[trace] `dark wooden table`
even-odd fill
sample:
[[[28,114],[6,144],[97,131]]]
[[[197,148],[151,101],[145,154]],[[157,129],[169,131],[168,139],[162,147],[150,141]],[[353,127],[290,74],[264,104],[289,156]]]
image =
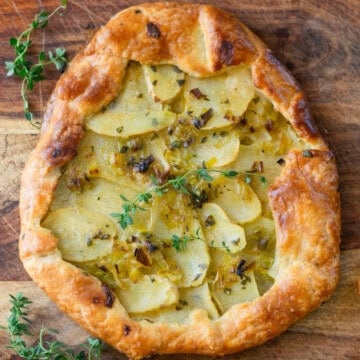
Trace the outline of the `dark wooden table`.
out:
[[[316,311],[277,338],[264,345],[225,359],[360,359],[360,172],[360,112],[359,95],[360,65],[360,0],[246,0],[200,1],[216,5],[234,13],[263,39],[300,82],[308,97],[319,128],[336,156],[341,183],[342,211],[341,277],[339,285],[333,297]],[[0,209],[1,223],[0,240],[0,324],[5,322],[8,309],[8,294],[22,291],[36,301],[32,314],[35,324],[35,329],[42,325],[59,328],[63,340],[73,344],[85,338],[86,334],[62,314],[57,309],[40,290],[33,285],[22,267],[17,255],[17,245],[19,230],[18,202],[19,178],[25,161],[37,140],[38,132],[23,119],[19,80],[7,77],[2,61],[12,58],[12,50],[8,44],[9,37],[18,35],[42,8],[53,9],[59,2],[55,0],[0,0]],[[55,17],[45,32],[37,32],[34,37],[34,52],[65,45],[70,58],[86,44],[96,29],[118,11],[141,1],[89,0],[71,0],[63,17]],[[56,71],[50,70],[46,72],[47,80],[39,84],[30,96],[31,105],[40,120],[43,113],[45,105],[58,76]],[[0,334],[0,359],[10,359],[10,352],[5,349],[6,337]],[[160,359],[204,359],[204,356],[162,356]],[[125,359],[110,349],[103,358],[109,359]]]

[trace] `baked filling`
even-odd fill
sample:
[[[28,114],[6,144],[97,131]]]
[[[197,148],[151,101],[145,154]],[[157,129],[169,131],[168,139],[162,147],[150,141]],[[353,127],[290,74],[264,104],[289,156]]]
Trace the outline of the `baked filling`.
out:
[[[151,321],[184,322],[195,309],[204,309],[210,318],[216,319],[233,305],[253,300],[262,295],[272,286],[277,271],[274,263],[276,236],[267,194],[267,187],[280,173],[286,154],[293,148],[306,149],[306,143],[298,138],[290,124],[253,85],[250,68],[245,66],[232,67],[214,76],[200,79],[193,77],[170,65],[142,65],[132,61],[128,66],[122,88],[117,98],[105,109],[87,119],[85,135],[78,147],[78,155],[63,168],[51,207],[42,225],[51,230],[58,239],[58,246],[63,258],[99,279],[113,291],[133,319]]]

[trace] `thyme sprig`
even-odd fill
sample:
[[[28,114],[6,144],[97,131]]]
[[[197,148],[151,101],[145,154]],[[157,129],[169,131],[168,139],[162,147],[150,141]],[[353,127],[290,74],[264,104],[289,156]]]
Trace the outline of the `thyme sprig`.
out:
[[[238,175],[238,172],[233,170],[220,170],[200,168],[201,169],[193,169],[186,172],[182,175],[177,176],[173,179],[168,179],[164,184],[160,185],[154,175],[150,176],[154,187],[142,193],[140,193],[132,200],[127,199],[124,195],[119,195],[124,202],[122,206],[122,211],[118,213],[111,213],[110,216],[117,218],[118,222],[122,229],[126,229],[128,226],[133,224],[133,220],[132,215],[138,210],[143,211],[147,210],[140,205],[148,204],[154,195],[160,196],[172,189],[179,191],[188,195],[191,195],[187,187],[188,183],[188,179],[192,176],[196,176],[200,180],[204,180],[211,183],[214,179],[210,174],[210,172],[215,172],[227,177],[234,177]]]
[[[199,180],[203,180],[210,183],[215,179],[210,173],[218,173],[225,177],[230,178],[238,176],[240,172],[233,170],[224,170],[200,168],[201,169],[195,169],[189,170],[182,175],[180,175],[172,179],[169,179],[160,186],[157,180],[152,174],[151,179],[154,187],[142,193],[140,193],[132,200],[127,199],[124,195],[119,195],[124,202],[121,212],[112,213],[109,215],[115,218],[122,229],[126,229],[128,226],[133,224],[133,220],[132,215],[136,213],[137,210],[146,211],[146,209],[140,205],[148,204],[155,195],[160,196],[172,189],[179,191],[187,195],[191,195],[188,188],[188,179],[195,176]],[[251,181],[251,176],[260,176],[257,174],[245,172],[244,174],[246,183],[249,184]],[[266,183],[265,177],[261,176],[261,183]]]
[[[174,233],[171,237],[171,244],[174,249],[178,252],[184,251],[190,241],[197,240],[205,241],[204,239],[200,237],[200,229],[199,227],[196,231],[195,236],[193,235],[188,235],[188,234],[181,236],[181,237],[175,234]]]
[[[182,236],[181,237],[175,234],[174,233],[171,237],[171,244],[174,249],[178,252],[184,251],[186,248],[189,242],[195,240],[200,240],[206,242],[206,240],[201,237],[200,236],[200,228],[198,228],[195,233],[195,236],[193,235],[186,234]],[[229,254],[231,251],[229,247],[224,240],[223,242],[222,240],[222,246],[216,246],[214,245],[214,241],[211,241],[211,243],[208,247],[215,248],[224,248]]]
[[[43,11],[36,15],[34,19],[27,29],[22,32],[17,38],[12,37],[9,41],[10,45],[15,49],[15,57],[13,61],[5,61],[5,67],[7,71],[7,77],[16,76],[22,80],[21,91],[21,96],[23,104],[24,117],[34,126],[38,126],[38,124],[33,122],[34,116],[30,110],[26,92],[33,90],[35,83],[39,82],[45,79],[43,72],[46,66],[53,64],[58,71],[63,71],[67,62],[65,49],[61,47],[56,48],[55,51],[49,51],[47,55],[43,51],[38,54],[38,62],[34,64],[28,59],[28,52],[31,42],[30,37],[34,30],[38,29],[42,29],[46,27],[51,17],[52,17],[58,12],[65,9],[67,5],[67,0],[60,0],[60,5],[50,13]]]
[[[33,346],[27,346],[23,336],[30,335],[29,326],[31,322],[27,316],[28,306],[33,303],[21,293],[14,295],[10,295],[10,302],[12,305],[8,319],[7,326],[0,326],[0,328],[8,333],[10,337],[10,341],[8,348],[12,349],[18,355],[25,359],[38,360],[87,360],[100,359],[102,343],[98,338],[87,338],[87,344],[83,344],[86,350],[82,350],[77,352],[56,340],[46,340],[46,336],[58,332],[53,329],[42,329],[39,334],[37,344]]]

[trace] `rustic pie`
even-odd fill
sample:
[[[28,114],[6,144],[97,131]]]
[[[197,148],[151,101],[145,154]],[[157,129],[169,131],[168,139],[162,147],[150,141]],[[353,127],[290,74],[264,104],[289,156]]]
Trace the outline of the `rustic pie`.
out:
[[[338,281],[340,216],[337,173],[334,158],[315,126],[305,96],[293,78],[259,39],[233,16],[211,6],[193,4],[153,3],[129,8],[119,13],[97,32],[87,47],[75,56],[58,82],[48,104],[39,141],[24,169],[20,200],[21,219],[20,256],[28,273],[59,307],[90,332],[136,360],[152,354],[187,353],[218,355],[236,352],[263,343],[279,334],[328,299]]]

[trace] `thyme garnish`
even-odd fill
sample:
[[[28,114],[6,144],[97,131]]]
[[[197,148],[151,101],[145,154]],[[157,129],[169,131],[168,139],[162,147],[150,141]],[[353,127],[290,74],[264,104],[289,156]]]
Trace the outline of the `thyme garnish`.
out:
[[[200,240],[204,241],[204,239],[200,238],[197,234],[196,236],[190,235],[185,235],[181,237],[180,237],[177,235],[173,234],[171,238],[171,244],[174,249],[178,252],[184,251],[186,248],[189,242],[195,240]]]
[[[255,176],[259,177],[261,184],[264,185],[267,183],[267,180],[265,176],[260,176],[251,172],[245,172],[244,179],[244,180],[246,184],[250,184],[252,181],[252,180],[251,176]]]
[[[238,172],[233,170],[222,170],[199,168],[201,169],[193,169],[186,172],[182,175],[177,176],[173,179],[168,179],[164,184],[160,185],[154,175],[150,176],[154,187],[142,193],[140,193],[132,200],[127,199],[124,195],[120,195],[121,199],[125,202],[122,206],[122,211],[117,213],[111,213],[110,216],[117,218],[118,222],[122,229],[126,229],[128,226],[133,224],[133,219],[131,215],[134,214],[138,210],[143,211],[147,210],[140,205],[144,204],[148,204],[154,195],[160,196],[172,189],[179,191],[187,195],[191,195],[187,187],[188,183],[188,178],[195,175],[199,180],[203,180],[210,182],[214,180],[213,176],[210,175],[210,172],[219,173],[223,176],[230,178],[238,175]]]
[[[146,211],[146,209],[140,205],[149,204],[150,200],[155,196],[160,196],[172,189],[176,190],[190,196],[192,196],[188,189],[188,179],[193,176],[196,176],[199,180],[203,180],[207,182],[212,182],[215,178],[209,173],[218,173],[225,177],[230,178],[238,176],[240,173],[234,170],[224,170],[200,168],[201,169],[193,169],[186,172],[182,175],[180,175],[172,179],[169,179],[160,186],[155,176],[151,175],[150,178],[154,186],[154,187],[142,193],[140,193],[132,200],[127,199],[126,197],[120,194],[121,199],[124,201],[121,212],[112,213],[109,215],[117,219],[118,224],[124,229],[133,224],[133,219],[131,215],[135,214],[137,210]],[[257,174],[245,172],[244,177],[245,183],[247,184],[251,183],[251,176],[260,176]],[[260,180],[264,185],[266,182],[266,178],[261,175]]]
[[[200,228],[198,228],[195,233],[195,237],[194,235],[189,235],[187,234],[180,237],[180,236],[173,234],[171,237],[171,244],[174,249],[178,252],[184,251],[186,248],[189,242],[195,240],[200,240],[206,242],[206,240],[201,237],[200,236],[199,231],[200,233]],[[212,248],[223,248],[228,252],[230,253],[231,251],[229,247],[224,240],[223,242],[222,240],[222,246],[214,246],[214,241],[211,241],[211,245],[207,245]]]
[[[8,333],[10,337],[10,341],[8,348],[12,349],[17,354],[25,359],[38,360],[87,360],[100,359],[102,347],[102,342],[98,339],[89,337],[86,344],[81,345],[86,348],[86,351],[83,350],[77,353],[73,349],[69,348],[64,344],[56,340],[47,340],[45,336],[57,332],[56,330],[43,328],[39,334],[39,338],[36,345],[32,346],[27,346],[22,336],[30,334],[28,326],[31,322],[27,316],[28,306],[33,303],[21,293],[14,295],[10,295],[10,302],[12,305],[8,319],[8,323],[6,327],[0,325],[0,328]]]
[[[21,96],[23,104],[24,117],[34,126],[38,127],[39,124],[33,122],[34,115],[30,110],[26,92],[33,90],[34,84],[45,79],[43,71],[46,66],[53,64],[58,71],[63,71],[67,62],[65,49],[61,47],[56,48],[54,52],[49,51],[47,55],[43,51],[38,54],[38,62],[33,64],[29,61],[27,56],[28,50],[31,44],[30,36],[34,30],[45,28],[48,24],[49,19],[59,11],[65,9],[67,5],[67,0],[60,0],[60,5],[50,13],[43,11],[36,15],[34,19],[27,29],[22,32],[17,38],[12,37],[9,41],[10,45],[15,49],[15,59],[12,61],[5,61],[5,67],[7,71],[7,77],[16,76],[22,79],[21,92]]]

